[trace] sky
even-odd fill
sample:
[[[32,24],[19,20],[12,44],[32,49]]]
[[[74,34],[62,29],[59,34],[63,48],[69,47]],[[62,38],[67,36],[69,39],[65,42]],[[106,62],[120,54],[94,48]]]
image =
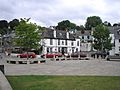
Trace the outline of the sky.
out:
[[[21,18],[31,18],[31,22],[35,23],[39,25],[48,27],[51,26],[56,26],[58,22],[65,20],[69,20],[77,25],[84,25],[86,21],[87,17],[92,16],[99,16],[102,20],[103,22],[106,21],[110,22],[112,24],[120,22],[120,0],[0,0],[0,20],[6,20],[10,21],[16,18],[18,19]]]

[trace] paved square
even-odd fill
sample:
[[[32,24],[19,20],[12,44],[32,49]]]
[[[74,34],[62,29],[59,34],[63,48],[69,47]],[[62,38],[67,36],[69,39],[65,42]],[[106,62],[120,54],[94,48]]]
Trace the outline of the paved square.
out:
[[[69,60],[67,61],[49,61],[45,63],[37,64],[5,64],[5,74],[8,75],[91,75],[95,76],[93,75],[102,76],[120,76],[120,61],[114,61],[98,60]]]

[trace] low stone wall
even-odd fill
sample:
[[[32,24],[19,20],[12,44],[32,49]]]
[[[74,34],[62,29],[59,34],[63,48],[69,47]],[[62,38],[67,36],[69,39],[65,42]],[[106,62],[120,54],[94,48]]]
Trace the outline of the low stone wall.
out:
[[[12,88],[9,83],[5,76],[4,75],[1,71],[0,69],[0,90],[12,90]]]

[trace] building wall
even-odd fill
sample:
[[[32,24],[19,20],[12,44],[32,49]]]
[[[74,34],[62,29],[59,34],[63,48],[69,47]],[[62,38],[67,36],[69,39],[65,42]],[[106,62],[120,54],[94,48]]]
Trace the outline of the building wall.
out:
[[[62,49],[63,47],[65,51],[65,53],[79,52],[80,51],[80,39],[77,39],[73,41],[74,40],[67,40],[67,46],[66,44],[66,40],[51,39],[44,39],[44,40],[40,40],[42,41],[42,43],[40,43],[44,46],[43,47],[43,51],[42,52],[43,54],[50,53],[61,53]],[[51,46],[50,42],[52,40],[52,44]],[[60,40],[60,45],[58,45],[58,43]],[[43,44],[42,44],[43,43],[43,41],[44,41],[44,45]],[[78,42],[79,44],[79,45],[77,44]],[[72,43],[73,43],[73,44],[72,45]]]
[[[81,51],[91,51],[91,43],[81,43]]]
[[[116,39],[115,42],[115,54],[118,53],[120,53],[120,44],[119,39]]]

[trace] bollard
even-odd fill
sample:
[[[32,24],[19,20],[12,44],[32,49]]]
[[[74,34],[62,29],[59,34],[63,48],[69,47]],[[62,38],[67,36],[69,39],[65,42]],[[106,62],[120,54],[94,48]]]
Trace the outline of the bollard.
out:
[[[0,69],[4,75],[4,65],[0,65]]]

